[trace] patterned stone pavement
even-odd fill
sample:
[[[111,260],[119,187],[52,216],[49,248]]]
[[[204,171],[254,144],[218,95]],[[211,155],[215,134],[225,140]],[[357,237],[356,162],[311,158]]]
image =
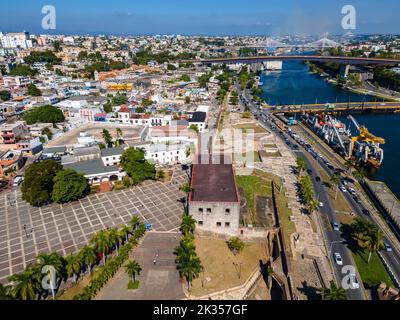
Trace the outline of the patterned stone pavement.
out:
[[[178,231],[183,211],[183,204],[178,200],[185,196],[178,189],[187,179],[186,174],[176,167],[172,181],[168,183],[150,181],[129,189],[100,194],[94,194],[75,202],[61,205],[57,204],[52,204],[38,208],[29,205],[21,199],[21,192],[17,189],[0,194],[0,283],[6,283],[9,275],[23,271],[27,265],[33,262],[38,254],[56,251],[63,255],[71,252],[75,252],[89,241],[93,234],[101,230],[128,223],[133,216],[137,215],[144,221],[151,224],[154,231],[167,232]]]

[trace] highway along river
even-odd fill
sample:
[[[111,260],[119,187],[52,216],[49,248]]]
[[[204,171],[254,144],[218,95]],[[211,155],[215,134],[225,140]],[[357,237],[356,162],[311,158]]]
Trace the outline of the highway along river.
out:
[[[374,101],[380,100],[372,96],[354,93],[331,84],[318,75],[309,73],[309,67],[301,62],[291,61],[284,61],[282,71],[269,71],[263,72],[261,78],[264,100],[271,105],[313,103],[322,103]],[[387,144],[383,145],[385,156],[382,167],[378,170],[368,172],[371,178],[384,181],[399,198],[400,196],[400,114],[367,114],[363,115],[355,115],[355,117],[360,124],[364,124],[371,132],[378,136],[385,138]],[[349,121],[344,117],[339,118],[348,125]]]

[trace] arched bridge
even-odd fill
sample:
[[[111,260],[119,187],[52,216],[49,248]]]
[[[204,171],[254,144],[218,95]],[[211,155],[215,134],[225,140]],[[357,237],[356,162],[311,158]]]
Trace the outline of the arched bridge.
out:
[[[267,61],[281,61],[285,60],[306,61],[328,62],[332,62],[344,65],[395,65],[400,64],[400,59],[388,59],[374,58],[354,57],[332,56],[306,55],[291,55],[275,56],[271,56],[265,55],[267,56],[234,57],[230,58],[212,58],[208,59],[188,60],[182,61],[185,62],[208,64],[217,63],[221,64],[238,63],[250,64],[255,63],[261,63]]]

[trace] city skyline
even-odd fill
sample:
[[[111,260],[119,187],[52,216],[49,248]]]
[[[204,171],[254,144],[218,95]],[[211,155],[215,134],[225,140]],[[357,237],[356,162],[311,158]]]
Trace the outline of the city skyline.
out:
[[[0,16],[0,31],[9,32],[25,30],[39,34],[101,34],[134,35],[168,34],[220,36],[225,35],[266,35],[279,36],[289,34],[305,35],[310,34],[317,35],[327,32],[334,34],[345,34],[348,30],[342,29],[341,22],[343,15],[341,11],[343,6],[349,4],[345,1],[315,3],[309,0],[299,1],[287,0],[276,2],[268,2],[259,0],[247,1],[232,0],[191,2],[177,0],[169,1],[151,0],[144,3],[135,1],[131,2],[125,0],[111,3],[101,0],[95,2],[91,0],[81,4],[74,0],[70,1],[55,1],[48,3],[42,1],[34,2],[22,0],[17,4],[4,3]],[[397,3],[391,0],[383,0],[378,3],[367,3],[360,1],[352,1],[351,5],[355,7],[357,15],[357,22],[356,29],[351,31],[358,34],[392,34],[397,33],[396,24],[396,10],[392,10]],[[42,7],[47,4],[54,5],[57,11],[57,30],[43,30],[40,25],[43,15],[41,11]]]

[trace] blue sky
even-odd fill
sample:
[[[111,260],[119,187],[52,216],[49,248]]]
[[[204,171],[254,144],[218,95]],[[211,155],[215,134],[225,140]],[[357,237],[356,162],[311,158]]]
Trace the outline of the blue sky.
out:
[[[334,34],[344,34],[346,30],[341,29],[341,7],[346,4],[351,4],[357,9],[357,29],[353,33],[400,33],[400,24],[398,17],[400,6],[399,0],[382,0],[376,1],[362,0],[201,0],[46,0],[16,0],[12,1],[1,1],[0,9],[0,31],[6,32],[26,30],[32,33],[50,33],[41,29],[41,6],[49,4],[54,5],[57,11],[57,30],[51,33],[78,34],[100,33],[123,34],[150,34],[241,35],[260,35],[311,34],[318,35],[328,32]]]

